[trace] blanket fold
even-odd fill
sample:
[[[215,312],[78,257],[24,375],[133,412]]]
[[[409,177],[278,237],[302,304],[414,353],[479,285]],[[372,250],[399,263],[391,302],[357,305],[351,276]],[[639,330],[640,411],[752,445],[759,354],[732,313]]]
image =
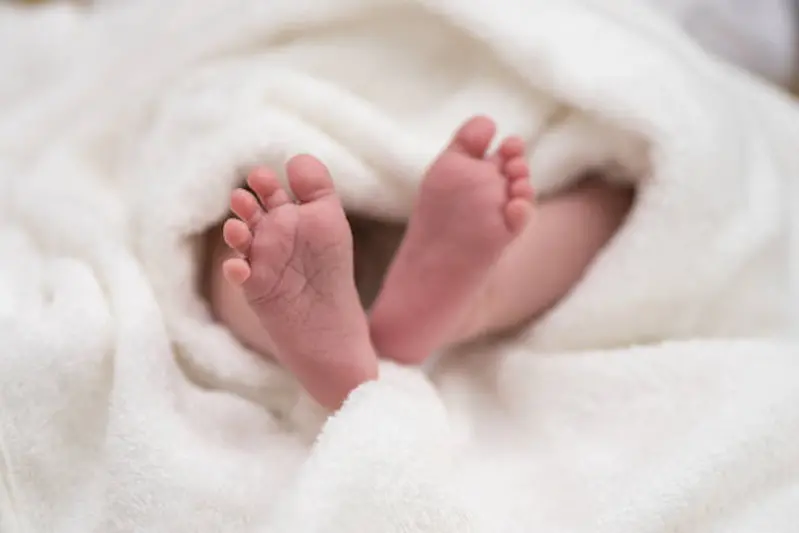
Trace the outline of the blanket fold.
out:
[[[788,97],[704,53],[674,24],[641,2],[610,0],[506,0],[490,3],[435,0],[174,1],[142,0],[24,11],[0,6],[0,69],[18,74],[0,84],[0,531],[36,532],[210,531],[274,533],[353,532],[679,531],[792,533],[799,521],[799,350],[790,337],[796,330],[795,274],[799,109]],[[476,112],[493,115],[502,133],[519,132],[528,143],[534,185],[546,198],[591,171],[637,186],[637,198],[628,220],[570,296],[516,339],[460,349],[426,371],[384,363],[379,381],[362,385],[332,417],[318,410],[285,372],[240,345],[227,330],[214,322],[199,291],[205,231],[225,217],[229,192],[254,164],[280,168],[291,155],[309,151],[327,163],[348,210],[395,221],[406,218],[425,167],[460,121]]]

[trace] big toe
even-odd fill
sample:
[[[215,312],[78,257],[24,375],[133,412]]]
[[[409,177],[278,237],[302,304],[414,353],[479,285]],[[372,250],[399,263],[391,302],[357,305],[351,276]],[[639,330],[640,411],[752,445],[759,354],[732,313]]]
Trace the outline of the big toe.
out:
[[[334,186],[328,170],[324,164],[314,157],[309,155],[298,155],[289,160],[286,166],[287,177],[291,188],[295,196],[302,202],[311,202],[334,192]]]
[[[496,132],[496,124],[490,118],[483,116],[477,116],[472,118],[462,125],[456,133],[450,145],[449,149],[458,151],[469,155],[476,158],[483,158],[487,151]]]

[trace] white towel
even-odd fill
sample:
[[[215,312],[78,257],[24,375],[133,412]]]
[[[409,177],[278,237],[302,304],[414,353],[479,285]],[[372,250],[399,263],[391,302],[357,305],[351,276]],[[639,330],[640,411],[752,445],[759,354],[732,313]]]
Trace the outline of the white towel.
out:
[[[291,3],[249,0],[145,1],[23,11],[0,6],[0,70],[0,131],[0,532],[366,532],[677,531],[794,533],[799,516],[799,356],[787,333],[795,323],[790,266],[799,167],[799,110],[788,98],[705,55],[668,21],[634,1],[297,0]],[[284,372],[239,346],[225,329],[213,323],[197,290],[199,233],[224,216],[228,193],[242,169],[260,162],[278,167],[295,152],[312,152],[329,164],[347,206],[379,216],[405,217],[424,167],[462,119],[478,111],[496,117],[502,132],[519,132],[529,141],[535,187],[550,195],[588,168],[602,167],[612,179],[637,181],[640,192],[629,220],[569,297],[517,340],[450,355],[426,377],[420,370],[383,365],[380,381],[364,385],[327,422]]]
[[[795,0],[649,0],[653,5],[673,17],[700,43],[709,50],[780,85],[788,85],[799,71],[799,3]]]

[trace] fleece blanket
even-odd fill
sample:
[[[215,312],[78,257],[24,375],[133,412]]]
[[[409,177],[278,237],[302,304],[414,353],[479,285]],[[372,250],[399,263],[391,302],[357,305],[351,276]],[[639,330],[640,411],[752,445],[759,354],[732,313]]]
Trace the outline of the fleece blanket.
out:
[[[708,49],[776,83],[783,85],[790,83],[799,68],[799,3],[794,0],[649,0],[653,6],[673,16],[699,42]]]
[[[143,1],[50,6],[30,12],[0,7],[0,347],[0,530],[4,532],[459,532],[795,532],[799,519],[799,351],[795,342],[794,266],[799,136],[799,110],[790,99],[704,54],[677,27],[639,2],[612,0],[299,0],[284,3],[247,0]],[[629,219],[568,297],[520,336],[450,353],[427,371],[384,364],[379,381],[362,385],[332,417],[316,409],[285,372],[240,346],[224,328],[214,323],[199,291],[203,232],[225,216],[228,193],[254,163],[278,166],[296,152],[312,152],[329,164],[347,208],[369,215],[400,220],[407,217],[422,171],[458,123],[473,112],[493,115],[503,133],[518,132],[528,141],[534,185],[546,198],[591,169],[637,185],[638,195]]]

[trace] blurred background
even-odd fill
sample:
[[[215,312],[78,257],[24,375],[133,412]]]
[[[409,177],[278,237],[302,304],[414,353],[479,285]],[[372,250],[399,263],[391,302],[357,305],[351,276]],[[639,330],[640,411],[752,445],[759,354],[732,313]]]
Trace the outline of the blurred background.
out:
[[[711,52],[779,85],[799,93],[799,0],[640,0],[651,4],[682,26],[698,43]],[[5,3],[32,7],[56,3],[80,5],[88,8],[102,4],[133,2],[138,0],[0,0]],[[169,2],[164,0],[164,5],[167,10]],[[264,0],[274,2],[282,0]]]

